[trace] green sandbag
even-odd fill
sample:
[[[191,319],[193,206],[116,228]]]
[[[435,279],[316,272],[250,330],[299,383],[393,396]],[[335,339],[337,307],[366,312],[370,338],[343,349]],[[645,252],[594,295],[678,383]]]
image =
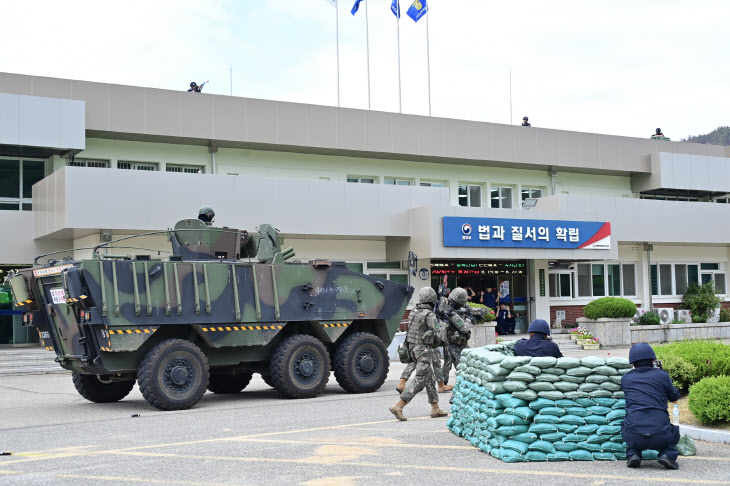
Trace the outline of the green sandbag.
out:
[[[572,400],[564,398],[564,399],[557,400],[555,401],[555,405],[562,408],[572,407],[576,407],[580,406],[578,403]]]
[[[571,460],[578,461],[593,461],[595,460],[591,452],[581,449],[577,449],[569,453]]]
[[[504,413],[499,415],[494,419],[501,425],[529,425],[530,421],[521,418],[515,415],[508,414]]]
[[[603,451],[605,452],[609,452],[613,453],[618,452],[623,452],[625,451],[625,447],[621,444],[610,441],[607,441],[601,444],[601,446]]]
[[[525,364],[527,365],[522,365],[516,368],[515,368],[513,372],[521,372],[528,373],[534,376],[540,374],[541,372],[541,368],[534,366],[530,364]]]
[[[474,436],[470,438],[469,441],[472,446],[477,447],[480,441],[480,438],[476,436]]]
[[[557,359],[555,367],[567,370],[580,366],[580,361],[578,358],[568,357],[562,357]]]
[[[563,398],[564,398],[564,394],[562,392],[556,391],[543,391],[537,393],[538,397],[542,398],[546,398],[552,400],[557,400]]]
[[[510,439],[502,443],[501,447],[504,449],[509,449],[517,452],[521,454],[525,454],[529,449],[529,445],[526,443]]]
[[[570,459],[569,452],[557,451],[555,453],[546,455],[546,459],[549,463],[550,462],[569,461]]]
[[[560,381],[554,384],[554,388],[557,390],[565,393],[569,392],[573,392],[577,390],[579,386],[578,384],[564,381]]]
[[[530,432],[523,432],[525,433],[518,434],[511,437],[510,439],[529,444],[538,440],[538,435],[534,433]]]
[[[548,407],[540,410],[540,415],[550,415],[560,417],[564,416],[567,412],[563,408],[557,407]]]
[[[528,431],[529,427],[528,425],[503,425],[497,428],[495,432],[500,435],[502,435],[506,437],[510,437],[518,434],[523,433]]]
[[[505,413],[514,415],[524,420],[528,420],[535,416],[537,412],[529,408],[530,407],[522,406],[524,407],[510,408],[505,409]]]
[[[511,449],[505,449],[501,447],[497,449],[493,448],[490,452],[491,455],[506,462],[524,462],[524,460],[521,453]]]
[[[615,461],[617,460],[615,456],[612,452],[593,452],[593,456],[595,460],[600,461]]]
[[[595,415],[591,415],[582,419],[586,422],[586,424],[608,425],[608,421],[605,416]]]
[[[543,369],[547,368],[551,368],[556,365],[557,359],[553,357],[533,357],[530,362],[530,365]]]
[[[593,373],[606,376],[610,376],[617,375],[617,369],[610,366],[599,366],[595,368],[593,368]]]
[[[605,442],[606,442],[607,438],[606,436],[602,436],[597,434],[592,434],[584,441],[591,444],[599,444],[599,445]]]
[[[536,400],[538,398],[536,392],[528,388],[527,390],[512,392],[511,396],[515,398],[523,400],[529,402]]]
[[[494,399],[490,398],[488,398],[483,401],[481,406],[479,407],[481,411],[486,411],[486,408],[497,408],[502,407],[502,404],[498,401]],[[482,408],[483,406],[485,410],[481,410]]]
[[[603,389],[599,389],[591,392],[589,392],[589,397],[592,398],[597,398],[604,397],[608,398],[613,397],[613,393]],[[620,393],[618,392],[613,392],[616,393]]]
[[[579,398],[574,400],[578,403],[578,405],[586,408],[588,407],[597,405],[597,401],[596,403],[593,399],[587,398]]]
[[[592,406],[594,407],[588,407],[587,410],[596,415],[605,415],[612,411],[612,409],[608,407],[596,406]]]
[[[611,442],[613,442],[617,443],[621,445],[622,445],[625,449],[626,445],[621,434],[613,436],[610,439]]]
[[[588,409],[581,407],[567,407],[565,410],[567,414],[575,415],[579,417],[585,417],[591,415],[591,413]]]
[[[492,407],[485,409],[484,413],[490,417],[495,417],[505,412],[503,407],[491,408]]]
[[[618,369],[618,374],[622,376],[631,371],[632,371],[632,368],[628,368],[630,369]]]
[[[489,444],[494,448],[499,448],[504,441],[508,440],[507,438],[500,435],[494,435],[493,437],[489,439]]]
[[[552,383],[540,381],[535,381],[528,384],[529,388],[537,392],[546,391],[554,391],[558,388]]]
[[[552,453],[556,452],[554,445],[550,442],[548,442],[543,440],[540,440],[530,443],[528,447],[530,451],[539,451],[545,453]]]
[[[613,367],[617,369],[631,369],[632,367],[627,358],[619,357],[609,357],[605,360],[607,365]]]
[[[585,425],[577,427],[575,431],[576,434],[583,434],[590,435],[597,431],[599,425],[595,424],[587,424],[589,425]]]
[[[592,374],[587,376],[586,375],[585,382],[588,383],[600,384],[610,380],[610,377],[602,375],[595,374]]]
[[[530,451],[524,455],[524,457],[526,462],[543,462],[547,461],[547,456],[544,452],[538,451]]]
[[[562,440],[563,443],[567,443],[569,442],[576,443],[585,441],[588,437],[588,435],[581,434],[577,434],[573,433],[574,434],[567,434]]]
[[[491,451],[492,447],[489,443],[487,443],[481,442],[483,443],[479,443],[478,448],[481,451],[485,453],[489,453]]]
[[[558,431],[554,424],[546,423],[532,423],[529,427],[528,431],[540,435],[549,433],[553,433]]]
[[[686,435],[681,437],[676,447],[676,448],[680,455],[685,456],[692,456],[696,455],[697,451],[695,444],[693,439]]]
[[[565,375],[571,376],[575,376],[584,377],[589,375],[592,371],[592,369],[584,366],[579,366],[567,370]]]
[[[603,436],[612,436],[621,432],[621,427],[619,426],[603,425],[604,426],[599,426],[596,433]]]
[[[509,392],[522,391],[527,389],[527,383],[520,381],[513,380],[509,380],[502,383],[505,390]]]
[[[524,372],[512,371],[507,377],[507,381],[520,381],[525,383],[529,383],[534,381],[535,379],[534,375]]]
[[[570,424],[578,426],[586,424],[586,419],[589,417],[580,417],[576,415],[566,415],[560,418],[560,423]]]
[[[502,367],[498,364],[490,364],[485,367],[486,371],[490,373],[494,376],[496,377],[501,376],[507,376],[510,372],[511,371],[507,369]]]
[[[622,391],[617,391],[612,393],[612,397],[618,399],[624,399],[625,397],[625,393]]]
[[[525,462],[526,460],[526,455],[517,455],[517,453],[513,451],[509,451],[514,453],[515,455],[504,454],[502,458],[502,461],[506,463],[516,463]]]
[[[659,452],[660,451],[654,450],[644,450],[642,451],[641,452],[641,456],[643,460],[656,460],[658,456]]]
[[[559,432],[563,432],[567,434],[573,433],[577,427],[578,426],[567,423],[556,423],[558,424],[553,424]]]
[[[580,364],[585,367],[594,368],[605,365],[605,360],[602,358],[591,356],[585,357],[580,360]]]
[[[622,384],[621,379],[622,381],[622,376],[618,375],[616,376],[611,376],[607,377],[611,382],[620,385]]]
[[[488,417],[485,421],[486,424],[494,429],[498,428],[501,425],[498,421],[497,423],[496,417]]]
[[[622,388],[620,384],[617,384],[609,381],[609,382],[602,383],[600,386],[601,389],[604,389],[613,392],[620,391]]]
[[[529,403],[528,407],[534,410],[540,410],[544,408],[549,407],[555,406],[555,401],[542,398],[538,398],[534,401]]]
[[[569,442],[557,442],[553,444],[557,451],[564,452],[568,453],[580,449],[577,445],[577,443]]]
[[[579,384],[580,384],[584,383],[585,379],[585,377],[579,376],[574,376],[565,374],[560,377],[561,381],[574,383]]]
[[[616,403],[611,407],[614,409],[621,409],[625,408],[625,399],[618,399]]]
[[[560,377],[557,376],[557,375],[545,373],[542,373],[536,376],[535,377],[535,382],[545,382],[554,383],[560,381]]]
[[[581,449],[592,452],[602,452],[601,446],[600,443],[590,443],[583,441],[585,442],[580,442],[577,444]]]
[[[622,419],[625,417],[626,413],[625,409],[614,409],[612,410],[606,414],[606,419],[609,421],[617,420],[618,419]]]
[[[510,394],[501,394],[494,397],[500,403],[506,408],[515,408],[525,406],[529,403],[524,400],[512,397]]]
[[[596,403],[600,406],[612,408],[617,402],[617,400],[613,398],[597,398],[595,399]]]
[[[527,356],[512,356],[504,358],[505,359],[500,362],[500,366],[509,370],[513,370],[519,366],[530,363],[531,357]]]
[[[541,434],[539,437],[540,440],[546,441],[552,443],[560,441],[564,438],[567,434],[563,432],[552,432],[554,433]]]
[[[552,368],[546,368],[542,369],[542,373],[540,374],[550,374],[558,376],[562,376],[566,373],[565,369],[554,367],[550,367]]]
[[[540,415],[536,415],[533,419],[534,423],[540,424],[543,423],[555,424],[560,422],[560,417],[552,415],[548,415],[538,414]]]
[[[488,391],[495,395],[505,393],[506,390],[504,388],[502,382],[498,382],[500,383],[488,383],[484,384],[484,388]]]

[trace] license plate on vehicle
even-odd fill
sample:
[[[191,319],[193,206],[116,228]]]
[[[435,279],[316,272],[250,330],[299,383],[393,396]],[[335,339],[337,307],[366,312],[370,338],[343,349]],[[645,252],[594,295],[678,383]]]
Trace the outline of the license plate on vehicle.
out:
[[[66,297],[64,289],[50,289],[52,300],[54,304],[65,304],[66,302]]]

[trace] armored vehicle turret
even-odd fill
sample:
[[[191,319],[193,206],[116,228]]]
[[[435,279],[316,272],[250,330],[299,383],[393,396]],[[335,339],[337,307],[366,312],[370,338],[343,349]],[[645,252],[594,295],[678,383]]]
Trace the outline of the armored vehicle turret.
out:
[[[112,253],[129,248],[126,237],[93,247],[92,259],[52,259],[53,253],[36,258],[36,266],[10,275],[15,309],[24,310],[23,323],[36,328],[45,348],[56,353],[60,366],[72,371],[73,383],[81,396],[98,403],[122,400],[137,382],[144,397],[152,406],[164,410],[188,409],[199,401],[207,389],[214,393],[239,393],[248,385],[254,373],[260,373],[266,383],[288,398],[315,398],[325,387],[332,369],[340,386],[350,393],[364,393],[378,390],[386,378],[389,364],[386,346],[393,339],[414,288],[349,270],[343,262],[325,260],[295,261],[293,248],[282,249],[278,231],[272,225],[261,225],[255,233],[207,224],[199,219],[185,219],[166,232],[172,247],[171,257],[165,259]]]

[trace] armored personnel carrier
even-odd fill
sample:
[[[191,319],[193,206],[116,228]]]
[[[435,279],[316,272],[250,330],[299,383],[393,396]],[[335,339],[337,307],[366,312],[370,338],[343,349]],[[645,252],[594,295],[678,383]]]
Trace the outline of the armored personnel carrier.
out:
[[[230,394],[242,391],[256,373],[286,398],[314,398],[324,389],[332,369],[340,386],[351,394],[376,391],[386,379],[389,363],[386,347],[396,332],[414,288],[348,270],[344,263],[326,260],[292,261],[293,249],[282,249],[278,231],[269,224],[261,225],[255,233],[207,224],[199,219],[185,219],[166,232],[172,248],[169,259],[109,253],[132,248],[123,238],[93,247],[91,260],[52,259],[53,253],[36,258],[36,266],[10,275],[15,309],[24,309],[23,324],[36,328],[45,348],[56,353],[59,364],[72,372],[73,385],[84,398],[99,403],[122,400],[137,382],[146,401],[160,410],[178,410],[193,407],[207,391]]]

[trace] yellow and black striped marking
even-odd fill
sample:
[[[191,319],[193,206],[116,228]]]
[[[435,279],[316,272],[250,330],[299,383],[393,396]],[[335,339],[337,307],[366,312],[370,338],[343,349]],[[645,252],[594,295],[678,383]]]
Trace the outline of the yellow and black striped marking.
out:
[[[109,334],[112,335],[135,334],[150,334],[155,332],[157,328],[144,328],[142,329],[135,329],[109,330]]]
[[[45,347],[45,350],[48,351],[54,351],[54,348],[52,347]]]
[[[200,327],[205,332],[212,332],[235,331],[246,331],[269,330],[278,330],[283,329],[283,325],[259,325],[255,326],[236,326],[214,327]]]
[[[110,352],[112,351],[110,347],[100,347],[100,350],[103,351]]]
[[[22,306],[26,304],[29,304],[33,302],[33,300],[27,300],[22,302],[18,302],[14,305],[18,306]]]
[[[327,324],[323,324],[323,327],[327,328],[340,327],[347,327],[351,324],[349,323],[331,323]]]

